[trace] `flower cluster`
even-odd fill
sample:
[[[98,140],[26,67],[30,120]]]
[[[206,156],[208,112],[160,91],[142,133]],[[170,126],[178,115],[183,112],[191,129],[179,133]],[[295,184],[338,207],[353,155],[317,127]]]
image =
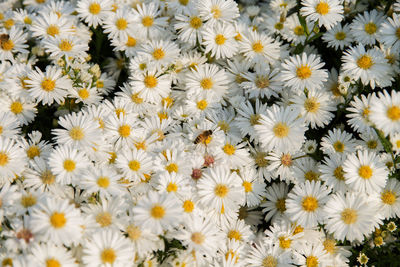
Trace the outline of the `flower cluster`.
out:
[[[374,247],[389,245],[396,240],[398,233],[395,221],[400,217],[400,103],[399,55],[400,49],[400,1],[372,1],[334,0],[273,0],[266,2],[223,0],[95,0],[58,1],[54,0],[7,0],[0,4],[0,256],[2,266],[69,266],[219,266],[345,266],[356,263],[367,264],[368,256],[356,248],[363,244]]]

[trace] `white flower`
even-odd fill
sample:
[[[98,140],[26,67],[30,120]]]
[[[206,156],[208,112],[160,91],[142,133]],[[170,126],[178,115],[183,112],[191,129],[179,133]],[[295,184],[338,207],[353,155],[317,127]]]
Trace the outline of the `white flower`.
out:
[[[84,20],[89,26],[93,26],[95,29],[98,25],[102,25],[104,20],[111,15],[112,4],[112,0],[82,0],[77,3],[76,11],[78,12],[78,16]]]
[[[393,90],[390,95],[385,89],[382,94],[382,92],[378,92],[378,97],[374,97],[370,105],[371,106],[370,111],[371,111],[370,116],[371,122],[375,124],[378,129],[383,131],[386,135],[400,132],[400,93]]]
[[[223,24],[221,25],[217,24],[216,26],[204,28],[202,33],[203,35],[203,40],[202,44],[206,46],[205,53],[211,52],[211,56],[215,57],[217,59],[221,59],[230,58],[235,55],[238,49],[238,45],[234,38],[236,34],[234,27],[229,24]]]
[[[0,138],[0,185],[8,184],[12,182],[16,175],[20,175],[27,163],[27,159],[23,149],[20,148],[13,139],[1,137]]]
[[[302,15],[306,17],[307,20],[314,22],[318,21],[319,27],[324,26],[328,31],[339,22],[343,19],[343,6],[339,0],[302,0],[302,7],[300,11]]]

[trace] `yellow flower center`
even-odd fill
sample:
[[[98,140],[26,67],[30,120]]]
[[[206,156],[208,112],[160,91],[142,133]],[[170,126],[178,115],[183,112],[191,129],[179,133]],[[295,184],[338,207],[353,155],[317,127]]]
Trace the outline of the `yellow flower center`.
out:
[[[302,202],[302,206],[304,210],[308,212],[312,212],[316,210],[318,207],[318,201],[315,197],[311,196],[306,196],[308,197],[303,198]]]
[[[185,200],[183,204],[183,206],[184,212],[191,213],[194,209],[194,203],[190,200]]]
[[[138,171],[140,169],[141,165],[139,161],[135,160],[130,160],[132,161],[129,161],[128,165],[131,170],[134,171]]]
[[[276,267],[278,266],[278,262],[276,258],[271,255],[270,255],[266,257],[262,260],[262,267]]]
[[[59,261],[53,258],[49,258],[51,259],[47,259],[46,262],[46,267],[60,267],[62,266]]]
[[[84,133],[81,127],[77,126],[72,128],[71,129],[69,132],[70,137],[74,140],[77,140],[78,141],[83,139],[84,137]]]
[[[80,89],[78,92],[78,96],[79,94],[80,98],[84,100],[88,98],[90,95],[89,91],[85,88],[82,88],[84,89]]]
[[[68,40],[65,39],[61,40],[61,41],[59,45],[60,50],[66,52],[71,51],[73,47],[73,44]]]
[[[99,4],[95,2],[89,5],[89,11],[91,14],[96,15],[100,13],[101,9],[101,8],[100,4]]]
[[[298,77],[303,80],[308,78],[310,77],[312,73],[310,68],[306,65],[298,67],[296,71],[296,73],[297,77]]]
[[[14,42],[10,39],[1,43],[1,48],[6,51],[11,51],[14,47]]]
[[[212,88],[213,84],[213,82],[211,78],[204,78],[200,81],[200,85],[203,89],[207,90]]]
[[[120,126],[118,130],[119,133],[121,137],[125,138],[129,136],[130,136],[131,129],[130,126],[125,124],[125,125]]]
[[[286,199],[284,198],[279,199],[277,200],[275,205],[278,211],[280,211],[282,214],[286,209],[286,201],[285,203]]]
[[[129,238],[132,240],[137,240],[141,237],[142,233],[139,227],[133,225],[129,225],[126,230],[127,233]]]
[[[50,220],[50,222],[53,227],[58,229],[64,227],[67,221],[65,217],[64,213],[61,213],[55,212],[51,215]]]
[[[34,145],[33,145],[29,147],[27,151],[27,156],[31,159],[35,158],[35,157],[40,155],[40,150],[38,146]]]
[[[164,217],[165,213],[165,209],[161,206],[160,205],[156,205],[154,206],[153,206],[150,212],[151,216],[155,219],[162,219]]]
[[[55,25],[49,25],[49,27],[47,29],[47,34],[54,37],[54,36],[59,34],[59,27]]]
[[[375,33],[376,33],[377,29],[377,27],[375,23],[371,22],[370,22],[366,24],[365,24],[364,28],[366,33],[370,34],[371,35]]]
[[[341,141],[337,141],[333,144],[333,148],[334,148],[336,152],[342,153],[343,152],[345,147],[343,143]]]
[[[13,260],[10,258],[4,258],[2,261],[2,266],[7,267],[12,267],[13,265]]]
[[[280,248],[285,249],[286,249],[290,248],[292,240],[291,242],[291,239],[285,237],[287,236],[280,236],[279,239],[279,244]]]
[[[54,90],[56,84],[55,81],[52,80],[48,78],[46,78],[42,81],[41,85],[42,89],[47,92],[50,92]]]
[[[326,239],[323,243],[324,249],[330,254],[334,254],[336,251],[336,241],[333,239]]]
[[[184,6],[186,6],[189,2],[189,0],[179,0],[179,3]]]
[[[372,177],[373,171],[368,165],[364,165],[360,166],[360,167],[358,171],[359,176],[364,179],[370,179]]]
[[[304,103],[304,108],[305,108],[307,112],[314,113],[318,111],[320,106],[320,104],[316,98],[314,97],[310,97],[312,98],[307,98]]]
[[[258,76],[256,80],[255,79],[255,84],[257,88],[262,89],[266,88],[270,85],[270,81],[268,76]]]
[[[395,193],[389,190],[384,190],[386,191],[382,192],[381,196],[382,202],[389,205],[393,205],[396,201],[397,200],[396,195]]]
[[[281,30],[284,28],[284,24],[280,22],[279,22],[275,24],[274,27],[275,29],[280,31]]]
[[[305,180],[307,180],[311,182],[312,181],[317,181],[319,177],[319,174],[311,170],[307,172],[304,175]]]
[[[374,149],[376,148],[378,144],[376,140],[371,140],[367,142],[367,147],[370,149]]]
[[[219,121],[218,124],[219,128],[225,132],[223,133],[225,133],[229,132],[230,128],[229,124],[226,122],[222,120],[223,121]]]
[[[158,48],[154,50],[152,54],[154,59],[159,60],[163,58],[164,58],[165,54],[163,50],[160,48]]]
[[[64,169],[68,172],[73,172],[71,171],[75,170],[76,165],[74,161],[70,159],[68,159],[64,161],[63,165]]]
[[[40,177],[43,183],[43,184],[48,185],[50,185],[54,183],[55,181],[55,175],[53,175],[53,173],[49,170],[45,170],[41,175]]]
[[[198,232],[194,232],[196,233],[192,233],[191,238],[192,242],[194,242],[196,244],[200,245],[205,241],[205,237],[202,233]]]
[[[202,25],[202,21],[199,17],[195,16],[191,18],[190,21],[190,26],[195,29],[197,29],[201,27]]]
[[[281,160],[281,164],[284,166],[290,167],[291,166],[293,161],[292,160],[292,156],[289,154],[284,154],[283,156],[282,154]]]
[[[109,248],[108,249],[104,249],[101,254],[101,259],[103,264],[111,264],[115,261],[117,256],[114,250],[115,249]]]
[[[354,224],[357,220],[358,217],[357,212],[356,210],[348,208],[347,208],[343,210],[341,214],[341,218],[344,223],[350,225],[350,224]]]
[[[101,212],[97,214],[95,219],[98,224],[102,227],[106,227],[110,225],[111,225],[112,221],[112,217],[110,213],[108,212]]]
[[[344,32],[338,32],[335,34],[335,38],[340,41],[345,39],[346,37],[346,33]]]
[[[147,75],[144,79],[144,85],[148,88],[152,88],[156,87],[158,83],[157,78],[152,75]]]
[[[244,188],[246,193],[251,192],[252,192],[252,183],[248,182],[249,181],[244,181],[242,184],[242,185]]]
[[[225,43],[226,39],[224,36],[225,35],[219,34],[217,34],[215,38],[215,43],[218,45],[223,45]]]
[[[314,256],[311,255],[307,257],[306,260],[306,266],[309,267],[318,267],[319,265],[318,258]]]
[[[239,231],[235,230],[230,230],[228,233],[228,238],[231,239],[235,239],[236,241],[240,241],[241,239],[241,235]]]
[[[105,176],[102,176],[98,178],[97,181],[97,185],[102,188],[108,188],[110,184],[110,182],[109,178]]]
[[[12,111],[14,114],[18,114],[22,112],[23,111],[23,107],[22,103],[18,102],[20,101],[17,101],[13,102],[10,106],[11,113]]]
[[[164,168],[170,173],[173,172],[177,173],[179,168],[178,169],[178,165],[174,163],[172,163],[168,165]]]
[[[287,137],[289,133],[289,127],[284,123],[278,122],[280,123],[275,124],[275,126],[273,128],[273,132],[276,137],[281,138]]]
[[[253,51],[255,51],[257,53],[261,53],[263,51],[264,47],[261,42],[262,41],[258,41],[254,43],[253,43],[252,47]]]
[[[229,189],[226,185],[222,184],[219,184],[215,186],[214,191],[215,195],[221,198],[223,198],[228,194],[229,190]]]
[[[360,68],[365,70],[371,68],[373,65],[374,64],[370,56],[368,55],[364,55],[360,57],[357,61],[357,66]]]
[[[145,27],[151,27],[153,25],[154,21],[153,17],[147,16],[146,16],[142,18],[142,25]]]
[[[392,107],[388,108],[386,114],[387,112],[387,117],[393,121],[398,121],[400,118],[400,108],[397,106],[390,106]]]
[[[207,108],[208,104],[209,103],[205,100],[201,100],[197,102],[197,108],[201,110],[203,110]]]
[[[315,7],[316,12],[320,14],[321,15],[325,15],[329,13],[329,9],[330,9],[329,5],[326,2],[322,1],[318,3]]]
[[[226,154],[228,155],[232,155],[236,152],[234,151],[236,150],[234,146],[230,144],[225,144],[227,145],[224,145],[223,149]]]
[[[299,36],[304,35],[305,32],[303,27],[300,25],[299,25],[295,27],[293,31],[294,31],[295,35]]]
[[[128,41],[127,39],[126,46],[129,47],[135,47],[137,43],[137,40],[134,38],[130,36],[128,36]]]
[[[31,194],[28,194],[21,197],[21,205],[26,208],[30,207],[36,204],[37,202],[37,201],[36,197]]]
[[[222,13],[219,7],[217,6],[213,6],[211,10],[211,14],[212,13],[214,18],[217,19],[221,17]]]
[[[344,176],[344,172],[342,166],[339,166],[334,170],[333,175],[334,175],[336,179],[343,181],[345,179]]]
[[[171,192],[176,192],[178,189],[178,187],[176,183],[171,183],[173,182],[169,183],[166,190],[170,193]]]
[[[3,23],[4,27],[8,30],[12,29],[11,28],[15,23],[13,19],[8,19],[7,21],[6,19]]]
[[[250,115],[250,123],[252,126],[260,124],[259,121],[261,117],[260,114],[254,114]]]
[[[132,102],[137,103],[135,104],[139,104],[143,103],[143,98],[139,97],[139,93],[134,93],[136,94],[132,94],[131,98]]]
[[[118,30],[125,30],[127,28],[128,24],[127,20],[123,18],[121,18],[117,20],[115,24]]]

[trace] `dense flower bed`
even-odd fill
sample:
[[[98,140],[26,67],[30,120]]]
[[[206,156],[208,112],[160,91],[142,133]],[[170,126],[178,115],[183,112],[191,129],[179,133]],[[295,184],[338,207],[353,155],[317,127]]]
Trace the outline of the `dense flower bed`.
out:
[[[222,0],[96,0],[57,1],[53,0],[7,0],[0,3],[0,257],[2,266],[60,267],[85,266],[123,267],[134,266],[308,266],[400,266],[400,247],[398,226],[400,213],[400,84],[399,80],[400,24],[400,1],[310,0],[274,0],[265,2]]]

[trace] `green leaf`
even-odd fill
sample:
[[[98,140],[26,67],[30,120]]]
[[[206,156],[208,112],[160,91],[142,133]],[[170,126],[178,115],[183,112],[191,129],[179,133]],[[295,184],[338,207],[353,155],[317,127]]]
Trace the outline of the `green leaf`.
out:
[[[384,136],[383,132],[379,130],[374,127],[375,132],[377,133],[378,137],[382,144],[386,152],[392,155],[392,145],[390,141]]]

